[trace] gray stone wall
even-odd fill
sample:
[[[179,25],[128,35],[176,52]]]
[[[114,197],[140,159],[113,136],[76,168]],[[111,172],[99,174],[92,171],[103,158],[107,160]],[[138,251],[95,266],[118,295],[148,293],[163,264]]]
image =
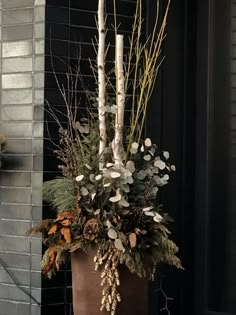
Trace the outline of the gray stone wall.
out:
[[[36,237],[30,238],[25,237],[25,231],[42,218],[42,202],[41,189],[43,178],[43,118],[44,86],[44,52],[45,0],[0,0],[1,43],[0,48],[1,56],[0,95],[0,130],[6,134],[7,140],[2,153],[2,169],[0,173],[0,298],[0,315],[31,314],[40,314],[40,310],[35,300],[41,303],[41,278],[40,265],[42,245],[40,239]],[[14,277],[15,281],[10,277],[9,273]],[[15,282],[19,283],[18,287]],[[29,293],[31,297],[25,293]]]

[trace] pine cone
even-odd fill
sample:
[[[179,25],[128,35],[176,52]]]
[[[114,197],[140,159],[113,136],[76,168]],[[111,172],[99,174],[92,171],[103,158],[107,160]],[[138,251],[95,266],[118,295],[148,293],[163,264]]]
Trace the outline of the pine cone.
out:
[[[96,219],[91,219],[89,220],[88,220],[84,227],[83,234],[85,238],[86,239],[91,241],[95,239],[99,234],[101,230],[101,226],[100,222]]]
[[[122,227],[122,228],[125,233],[128,232],[132,231],[134,228],[138,228],[142,230],[145,229],[146,226],[149,220],[149,218],[144,214],[142,209],[134,209],[128,217],[127,215],[123,222]]]

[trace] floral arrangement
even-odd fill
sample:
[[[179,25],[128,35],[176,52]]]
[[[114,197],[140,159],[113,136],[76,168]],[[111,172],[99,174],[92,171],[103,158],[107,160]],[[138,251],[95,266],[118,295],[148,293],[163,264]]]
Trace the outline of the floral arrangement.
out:
[[[64,97],[67,110],[68,127],[59,129],[59,143],[55,152],[60,162],[59,167],[63,176],[44,183],[43,192],[44,199],[57,211],[57,218],[44,220],[29,232],[42,232],[43,242],[48,248],[45,252],[42,261],[42,271],[50,277],[57,271],[65,260],[68,253],[78,250],[88,251],[91,246],[96,247],[97,253],[94,258],[95,270],[102,269],[101,283],[103,287],[102,294],[101,309],[115,314],[117,304],[121,298],[119,292],[119,265],[124,264],[132,273],[136,273],[139,277],[152,277],[156,272],[160,264],[166,263],[181,269],[181,263],[177,255],[178,249],[175,243],[169,239],[170,233],[167,226],[170,220],[163,208],[157,201],[159,190],[168,183],[171,172],[176,171],[170,160],[169,152],[162,150],[148,138],[142,140],[146,111],[160,63],[161,45],[164,39],[166,22],[169,6],[169,0],[159,29],[158,14],[152,34],[142,45],[142,0],[138,0],[130,43],[130,50],[125,62],[123,56],[123,35],[119,35],[116,27],[116,56],[114,72],[116,76],[115,99],[107,92],[110,81],[105,72],[105,27],[104,0],[98,0],[98,43],[96,75],[98,84],[98,92],[92,99],[97,111],[88,111],[88,116],[77,120],[77,104],[67,101],[63,87],[60,91]],[[131,102],[130,123],[128,127],[124,127],[125,105]],[[131,97],[125,96],[129,87],[132,91]]]

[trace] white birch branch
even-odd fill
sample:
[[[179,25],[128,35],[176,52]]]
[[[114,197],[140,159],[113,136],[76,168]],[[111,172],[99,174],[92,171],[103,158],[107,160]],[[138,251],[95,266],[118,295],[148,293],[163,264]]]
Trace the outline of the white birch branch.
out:
[[[113,150],[114,160],[116,165],[123,165],[122,159],[123,147],[123,135],[124,119],[125,97],[125,89],[124,85],[125,83],[124,72],[123,57],[124,35],[116,35],[116,96],[117,110],[115,126],[115,137],[113,143]]]
[[[100,160],[99,165],[99,169],[102,169],[104,165],[104,152],[106,145],[106,128],[105,105],[106,90],[105,73],[105,28],[104,5],[104,0],[99,0],[98,5],[98,30],[99,34],[98,39],[98,52],[97,56],[98,76],[98,104],[99,126],[100,137],[99,148],[99,154]]]

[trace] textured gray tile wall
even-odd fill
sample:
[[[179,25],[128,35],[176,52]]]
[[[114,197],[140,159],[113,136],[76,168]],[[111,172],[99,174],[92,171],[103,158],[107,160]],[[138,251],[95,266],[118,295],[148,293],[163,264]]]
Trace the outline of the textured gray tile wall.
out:
[[[0,130],[6,134],[7,140],[2,153],[2,169],[0,173],[0,315],[34,315],[42,313],[34,299],[41,303],[41,277],[40,264],[42,247],[40,238],[36,237],[29,238],[25,237],[25,232],[36,222],[42,218],[42,199],[41,190],[43,178],[43,120],[44,84],[44,51],[45,17],[45,0],[0,0],[0,31],[1,37],[0,50],[1,60],[0,67],[1,71],[0,80]],[[4,268],[4,265],[12,273],[21,287],[32,295],[33,299],[20,290]]]

